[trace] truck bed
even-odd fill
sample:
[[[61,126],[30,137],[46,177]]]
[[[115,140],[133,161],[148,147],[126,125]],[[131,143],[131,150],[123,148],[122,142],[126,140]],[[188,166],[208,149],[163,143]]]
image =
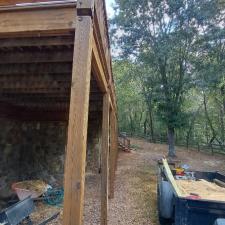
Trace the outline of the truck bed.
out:
[[[201,197],[203,191],[199,190],[200,198],[192,198],[184,194],[177,184],[173,176],[171,177],[172,173],[168,176],[168,172],[165,168],[163,164],[159,166],[158,187],[159,213],[161,221],[167,221],[167,224],[182,225],[215,225],[218,218],[225,218],[225,201],[225,187],[220,190],[224,190],[224,196],[222,195],[221,199],[213,198],[213,191],[211,191],[211,198],[209,199]],[[216,179],[225,182],[225,176],[217,172],[211,172],[193,171],[196,180],[203,180],[206,182],[212,182]],[[191,193],[195,195],[199,193]]]

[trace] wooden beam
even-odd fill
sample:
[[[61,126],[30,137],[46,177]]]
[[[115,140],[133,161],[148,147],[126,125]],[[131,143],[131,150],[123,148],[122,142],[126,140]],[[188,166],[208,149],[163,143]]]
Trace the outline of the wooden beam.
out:
[[[14,33],[18,35],[22,33],[38,32],[40,33],[46,31],[52,31],[57,32],[62,31],[62,33],[66,31],[74,31],[76,24],[76,12],[75,7],[70,7],[66,8],[63,7],[61,8],[38,9],[22,11],[2,11],[0,14],[0,27],[1,25],[0,33],[0,37],[6,34],[10,34]]]
[[[115,176],[116,166],[117,156],[118,146],[116,132],[116,117],[114,112],[111,108],[110,115],[110,162],[109,179],[110,185],[109,190],[110,188],[109,198],[114,198],[114,188]]]
[[[84,187],[85,183],[85,175],[86,147],[87,139],[88,113],[90,88],[91,72],[92,41],[93,27],[92,18],[88,16],[80,16],[77,21],[74,51],[72,82],[71,92],[70,107],[68,131],[68,135],[65,168],[65,182],[64,187],[65,191],[64,200],[63,225],[81,225],[83,221]]]
[[[0,39],[0,48],[9,48],[22,47],[26,47],[53,46],[69,46],[74,44],[74,36],[72,35],[70,36],[63,36],[59,37],[55,36],[49,37],[34,37],[26,38],[28,37],[20,38],[4,38]]]
[[[45,75],[46,74],[64,74],[69,73],[67,74],[72,74],[72,63],[36,63],[34,64],[17,64],[1,65],[0,63],[0,77],[1,75],[1,74],[6,75],[11,75],[15,74],[18,75],[22,74],[21,75],[27,74],[25,75],[34,75],[38,73],[39,74]]]
[[[175,192],[178,197],[182,197],[182,195],[181,191],[178,186],[173,176],[167,161],[166,159],[162,159],[163,164],[164,168],[165,176],[166,174],[167,179],[172,186]]]
[[[96,44],[96,42],[93,36],[93,52],[92,65],[93,73],[101,91],[104,92],[106,92],[108,88],[108,86],[105,75],[101,62],[99,53]]]
[[[24,3],[34,3],[47,2],[56,1],[54,0],[1,0],[0,2],[0,6],[6,6],[19,4]]]
[[[108,169],[109,153],[109,111],[110,107],[109,102],[109,95],[110,94],[106,93],[103,98],[103,110],[102,129],[102,144],[101,149],[102,147],[101,160],[102,160],[101,165],[102,170],[101,181],[101,225],[107,225],[108,221],[107,222],[108,216],[108,173],[109,167]]]
[[[68,49],[69,50],[52,50],[48,51],[44,50],[28,51],[27,50],[21,51],[0,52],[0,64],[6,64],[25,63],[38,63],[57,62],[72,62],[73,58],[73,51]]]

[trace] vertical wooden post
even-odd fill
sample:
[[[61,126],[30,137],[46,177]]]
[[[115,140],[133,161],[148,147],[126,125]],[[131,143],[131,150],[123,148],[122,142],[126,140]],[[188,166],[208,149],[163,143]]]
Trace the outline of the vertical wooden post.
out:
[[[65,169],[65,176],[64,187],[65,191],[64,202],[63,225],[81,225],[83,222],[83,208],[84,194],[85,172],[86,151],[88,116],[90,86],[91,66],[92,46],[93,30],[93,25],[91,16],[79,16],[76,25],[76,31],[74,49],[74,54],[72,76],[70,108],[69,117],[68,132],[66,156]],[[78,2],[84,2],[85,7],[87,1],[83,0]],[[79,8],[79,3],[77,7]]]
[[[110,162],[109,179],[110,184],[109,193],[109,198],[113,198],[114,196],[114,181],[115,175],[116,157],[116,136],[115,117],[114,112],[112,109],[110,112]]]
[[[102,168],[101,181],[101,225],[107,225],[108,213],[108,170],[109,146],[109,112],[110,108],[109,99],[109,95],[110,94],[106,93],[103,98],[103,110],[102,129],[102,147],[101,145],[102,151],[101,157],[102,161],[101,163]]]

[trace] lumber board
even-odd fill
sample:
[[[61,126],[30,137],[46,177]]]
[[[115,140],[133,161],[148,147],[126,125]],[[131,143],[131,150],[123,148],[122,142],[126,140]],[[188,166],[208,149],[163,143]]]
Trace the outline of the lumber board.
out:
[[[72,36],[64,36],[38,37],[32,37],[14,38],[4,38],[0,39],[0,48],[6,48],[25,47],[37,47],[42,46],[40,47],[47,46],[69,46],[74,44],[74,36],[70,35]]]
[[[69,8],[39,9],[23,11],[6,11],[0,12],[0,25],[1,27],[0,32],[0,36],[6,34],[15,33],[15,35],[19,33],[28,33],[37,32],[50,31],[59,32],[61,29],[64,33],[65,30],[74,31],[76,24],[76,12],[75,7],[67,7]]]
[[[116,159],[117,151],[117,145],[116,128],[116,122],[115,115],[113,109],[111,109],[110,112],[110,163],[109,178],[110,184],[109,191],[110,189],[109,197],[110,199],[114,198],[114,185],[115,177],[116,163],[117,157]]]
[[[64,74],[69,73],[67,74],[72,74],[72,63],[62,63],[56,62],[58,63],[48,63],[22,64],[16,64],[6,65],[0,64],[0,77],[1,75],[1,74],[6,75],[26,75],[31,76],[37,74],[37,70],[39,74],[44,74],[42,75],[49,74]]]
[[[46,2],[50,2],[55,0],[0,0],[0,6],[6,6],[19,4],[24,3],[31,3]]]
[[[107,225],[108,223],[107,218],[108,220],[108,186],[109,166],[109,128],[110,130],[109,123],[109,114],[110,110],[109,97],[109,93],[107,92],[103,97],[103,105],[102,124],[102,135],[101,154],[101,166],[102,170],[101,179],[101,225]]]
[[[178,186],[173,176],[167,161],[166,159],[162,159],[163,164],[164,168],[164,171],[167,178],[170,183],[174,189],[176,194],[178,197],[182,197],[182,195],[181,191]]]
[[[96,41],[93,37],[93,54],[92,63],[93,73],[100,88],[102,92],[106,92],[108,88],[107,80],[106,79],[104,70],[101,62],[99,53],[97,48]]]
[[[89,101],[91,73],[92,40],[93,30],[93,26],[91,17],[82,17],[77,22],[74,50],[73,68],[71,90],[70,108],[69,119],[68,132],[65,170],[65,181],[64,185],[65,191],[64,200],[63,223],[65,225],[81,225],[83,221],[84,187],[85,183],[85,169],[87,136],[88,116]]]
[[[55,62],[72,62],[73,58],[73,51],[69,50],[54,50],[48,51],[44,50],[34,51],[27,50],[21,51],[0,52],[0,64],[6,64],[25,63],[36,63]]]

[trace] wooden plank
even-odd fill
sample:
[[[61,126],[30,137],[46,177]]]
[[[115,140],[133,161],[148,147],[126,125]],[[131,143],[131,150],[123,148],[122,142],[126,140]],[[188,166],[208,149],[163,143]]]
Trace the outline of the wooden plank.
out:
[[[0,6],[14,5],[24,3],[32,3],[45,2],[56,1],[54,0],[0,0]]]
[[[0,37],[5,34],[16,33],[14,34],[23,33],[35,32],[52,31],[59,32],[61,29],[64,33],[65,30],[74,31],[76,24],[76,12],[75,7],[69,7],[67,8],[44,9],[40,9],[25,11],[13,11],[7,12],[9,11],[0,12]]]
[[[176,194],[177,194],[178,197],[182,197],[182,194],[173,176],[167,161],[166,159],[162,159],[163,165],[165,170],[164,171],[167,178],[170,183],[174,189]]]
[[[92,61],[93,73],[100,88],[102,92],[106,92],[108,87],[108,86],[104,72],[101,62],[99,54],[96,43],[95,39],[93,37],[93,56]]]
[[[56,8],[74,7],[76,7],[76,1],[74,0],[59,0],[53,1],[49,0],[51,1],[47,1],[29,2],[20,2],[9,5],[0,5],[0,12],[7,11],[15,11],[28,10],[39,9]]]
[[[101,179],[101,225],[107,225],[108,221],[107,222],[108,216],[108,173],[109,167],[108,169],[109,153],[109,111],[110,107],[109,102],[109,95],[110,94],[106,93],[103,98],[103,111],[102,130],[102,147],[101,145],[102,150],[101,157],[101,166],[102,170]]]
[[[29,50],[20,51],[0,52],[0,64],[6,64],[25,63],[31,63],[60,62],[72,62],[73,58],[73,53],[74,52],[69,49],[67,50],[52,50],[48,51],[44,50],[28,51]]]
[[[65,169],[65,182],[64,186],[65,190],[64,200],[63,223],[65,225],[81,225],[83,221],[83,209],[84,195],[85,173],[86,150],[87,136],[88,117],[89,97],[91,74],[92,39],[93,31],[93,26],[91,17],[80,17],[77,23],[74,50],[73,70],[72,81],[70,107],[68,133]]]
[[[109,179],[110,184],[109,191],[109,197],[110,199],[114,198],[114,186],[115,174],[116,156],[116,142],[115,119],[114,111],[111,108],[110,113],[110,162]]]
[[[0,64],[0,76],[3,75],[25,75],[32,76],[38,73],[38,74],[42,74],[43,76],[46,74],[72,74],[72,63],[61,63],[57,62],[59,63],[45,63],[25,64],[12,64],[6,65]]]
[[[5,38],[0,39],[0,48],[6,48],[25,47],[37,47],[42,46],[40,47],[47,46],[69,46],[74,44],[74,36],[70,35],[72,36],[65,36],[59,37],[55,36],[49,37],[34,37],[26,38],[28,37],[20,38]]]

